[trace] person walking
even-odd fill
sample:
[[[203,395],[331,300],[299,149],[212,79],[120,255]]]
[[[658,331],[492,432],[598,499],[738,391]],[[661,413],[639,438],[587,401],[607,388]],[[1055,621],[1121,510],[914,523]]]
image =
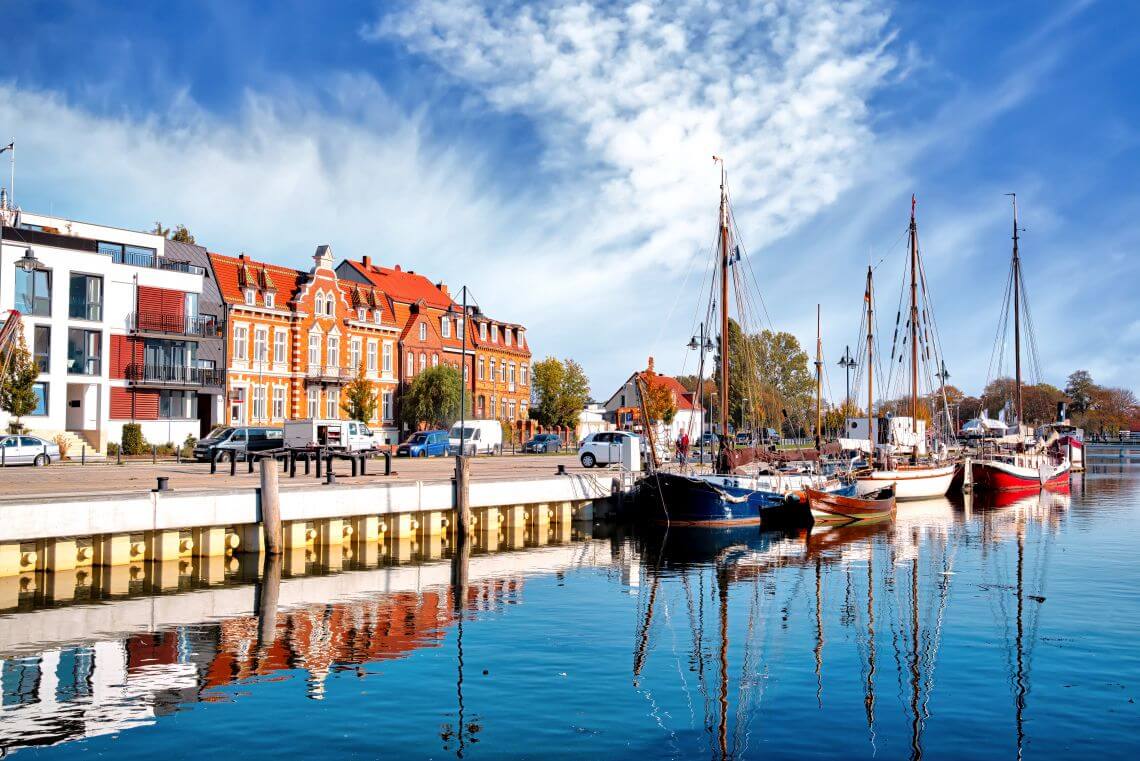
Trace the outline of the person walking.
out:
[[[687,432],[682,432],[679,442],[679,446],[681,462],[682,465],[687,464],[690,442]]]

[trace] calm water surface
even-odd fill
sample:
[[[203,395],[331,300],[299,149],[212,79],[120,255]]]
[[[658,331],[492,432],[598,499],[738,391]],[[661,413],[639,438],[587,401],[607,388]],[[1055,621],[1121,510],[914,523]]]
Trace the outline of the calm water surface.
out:
[[[772,757],[919,758],[1136,758],[1140,750],[1140,564],[1140,469],[1121,466],[1075,477],[1071,495],[1036,495],[1004,505],[956,504],[944,500],[902,504],[893,523],[787,535],[747,530],[635,534],[600,527],[566,542],[472,555],[466,587],[453,586],[447,560],[292,576],[268,584],[247,568],[223,583],[152,595],[144,583],[130,595],[80,604],[30,595],[0,618],[3,707],[0,713],[0,754],[28,758],[296,757],[389,758],[735,758]]]

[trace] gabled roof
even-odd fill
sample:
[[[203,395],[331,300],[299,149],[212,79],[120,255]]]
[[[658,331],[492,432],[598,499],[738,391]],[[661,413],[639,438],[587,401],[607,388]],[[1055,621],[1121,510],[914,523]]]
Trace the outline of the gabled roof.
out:
[[[393,268],[381,267],[371,263],[349,260],[345,260],[347,264],[363,275],[374,285],[394,300],[408,304],[419,302],[436,309],[446,310],[455,306],[453,300],[426,277],[411,271],[402,270],[398,265]]]
[[[382,324],[389,326],[394,326],[398,325],[393,304],[382,291],[374,287],[347,280],[339,279],[338,284],[339,289],[349,302],[353,309],[364,307],[370,311],[380,308]]]
[[[697,409],[694,403],[694,393],[687,390],[676,378],[643,371],[639,371],[631,375],[605,403],[606,408],[619,395],[624,387],[634,382],[638,377],[649,386],[655,388],[663,387],[671,391],[675,399],[677,410],[680,411]]]
[[[306,276],[303,272],[282,266],[260,262],[245,256],[233,257],[215,253],[209,253],[211,262],[223,301],[234,304],[245,304],[243,289],[254,288],[260,291],[275,290],[283,296],[282,302],[292,301]]]

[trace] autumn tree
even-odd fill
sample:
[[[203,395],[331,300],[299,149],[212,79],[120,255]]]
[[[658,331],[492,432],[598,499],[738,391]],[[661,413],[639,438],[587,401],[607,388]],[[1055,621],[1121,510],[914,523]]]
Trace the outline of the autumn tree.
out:
[[[532,365],[531,380],[535,398],[532,410],[540,424],[547,427],[562,426],[575,428],[580,413],[589,400],[590,389],[588,380],[581,366],[572,359],[558,360],[552,356]]]
[[[10,432],[14,433],[23,429],[19,419],[35,411],[40,402],[34,388],[39,374],[39,368],[27,347],[22,328],[16,332],[16,339],[0,357],[0,367],[4,371],[0,378],[0,408],[9,413],[13,419],[10,425]]]
[[[798,427],[814,416],[815,379],[810,369],[809,357],[793,334],[766,330],[753,334],[745,334],[734,320],[729,320],[729,421],[746,420],[778,428],[790,420]],[[718,337],[713,376],[714,385],[720,386],[720,341]],[[718,416],[719,397],[714,394],[711,405]]]
[[[1068,376],[1067,383],[1064,390],[1070,401],[1070,409],[1075,415],[1086,412],[1091,408],[1093,395],[1097,387],[1088,371],[1084,370],[1077,370]]]
[[[378,394],[373,383],[367,379],[365,362],[361,361],[356,377],[345,387],[345,400],[341,404],[341,408],[350,419],[365,422],[371,420],[375,415],[378,404]]]

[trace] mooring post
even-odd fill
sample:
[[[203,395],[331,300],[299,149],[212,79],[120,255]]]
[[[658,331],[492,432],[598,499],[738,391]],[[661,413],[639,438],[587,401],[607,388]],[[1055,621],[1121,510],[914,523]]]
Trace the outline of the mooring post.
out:
[[[267,551],[272,555],[281,554],[281,523],[278,474],[275,461],[268,458],[262,458],[260,462],[262,522],[265,533]]]
[[[258,617],[258,651],[263,654],[269,647],[273,645],[276,637],[276,624],[279,595],[282,573],[282,559],[280,555],[269,553],[264,560],[262,577],[258,589],[257,613]]]
[[[86,445],[83,445],[81,449],[81,465],[86,465]]]
[[[963,483],[962,487],[964,492],[968,492],[972,491],[972,459],[968,456],[964,458],[963,465]]]
[[[457,540],[462,541],[466,539],[470,530],[471,519],[469,502],[470,498],[469,484],[470,470],[470,464],[468,458],[461,454],[456,456],[455,479],[455,498],[457,529]]]

